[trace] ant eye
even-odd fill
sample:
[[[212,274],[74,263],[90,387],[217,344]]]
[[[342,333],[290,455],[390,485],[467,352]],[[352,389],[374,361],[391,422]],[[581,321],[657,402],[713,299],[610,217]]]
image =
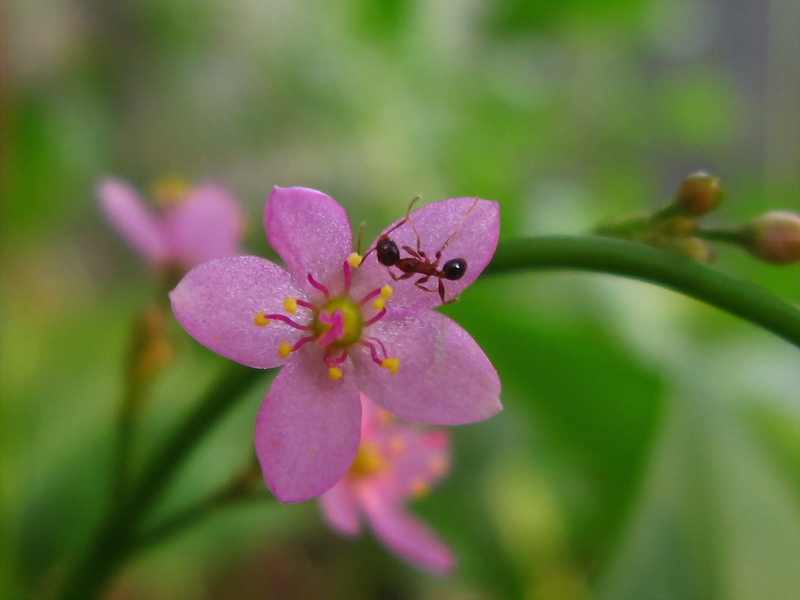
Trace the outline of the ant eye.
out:
[[[390,239],[386,238],[378,241],[376,245],[376,250],[378,261],[385,266],[393,266],[400,258],[399,250],[395,242]]]
[[[455,258],[447,261],[443,266],[442,271],[446,279],[451,280],[458,280],[465,274],[467,267],[467,263],[465,259],[461,258]]]

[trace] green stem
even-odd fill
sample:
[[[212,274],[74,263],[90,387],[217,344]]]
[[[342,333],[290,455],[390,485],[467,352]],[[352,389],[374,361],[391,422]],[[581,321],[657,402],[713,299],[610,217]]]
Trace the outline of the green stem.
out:
[[[704,239],[738,245],[741,245],[744,240],[743,232],[741,228],[705,228],[699,229],[695,232],[696,236]]]
[[[99,532],[66,580],[60,597],[64,599],[85,599],[98,597],[133,547],[134,532],[143,517],[160,497],[178,468],[203,438],[227,411],[231,410],[243,396],[248,387],[262,375],[262,371],[231,363],[220,380],[201,400],[189,416],[162,445],[155,454],[138,485],[133,488],[127,500],[116,505],[102,524]]]
[[[547,236],[501,242],[493,259],[484,274],[499,274],[522,270],[559,270],[563,269],[606,273],[650,282],[679,292],[712,305],[759,326],[800,347],[800,308],[751,283],[743,281],[717,270],[648,246],[627,241],[595,236]]]
[[[234,494],[227,488],[208,498],[204,499],[174,515],[143,534],[135,537],[132,543],[132,553],[140,553],[163,541],[183,532],[219,510],[240,505],[246,502],[266,502],[273,501],[274,497],[265,490],[263,485],[246,489],[238,490]]]

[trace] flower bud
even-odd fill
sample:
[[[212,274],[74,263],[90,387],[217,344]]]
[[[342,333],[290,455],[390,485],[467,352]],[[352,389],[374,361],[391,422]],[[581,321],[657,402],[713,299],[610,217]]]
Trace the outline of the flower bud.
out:
[[[697,230],[697,224],[694,218],[683,215],[676,215],[667,218],[657,224],[656,228],[659,233],[669,237],[686,237],[690,236]]]
[[[771,211],[755,219],[745,226],[743,230],[743,246],[756,257],[767,262],[778,264],[789,264],[800,261],[800,215],[789,211]]]
[[[701,216],[713,211],[719,206],[722,200],[722,191],[719,184],[719,179],[704,172],[697,172],[683,181],[675,199],[675,205],[682,213],[694,216]]]
[[[716,254],[712,246],[700,238],[694,237],[675,238],[668,244],[668,248],[696,262],[709,264],[713,262],[716,258]]]

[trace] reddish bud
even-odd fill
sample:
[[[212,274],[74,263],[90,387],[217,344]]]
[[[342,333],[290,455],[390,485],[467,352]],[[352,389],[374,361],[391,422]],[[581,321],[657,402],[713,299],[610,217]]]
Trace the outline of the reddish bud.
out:
[[[703,172],[699,172],[690,176],[682,183],[675,200],[675,204],[680,211],[691,216],[701,216],[713,211],[722,203],[722,191],[719,184],[719,179]]]
[[[751,254],[764,261],[776,264],[789,264],[800,261],[800,215],[789,211],[771,211],[753,220],[744,227],[743,234],[743,245]]]

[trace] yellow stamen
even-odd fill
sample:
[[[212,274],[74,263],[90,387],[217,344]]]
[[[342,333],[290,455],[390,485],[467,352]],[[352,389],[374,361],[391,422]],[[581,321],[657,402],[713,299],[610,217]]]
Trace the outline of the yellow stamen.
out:
[[[294,314],[297,310],[297,299],[290,297],[286,297],[283,302],[283,306],[286,311],[290,314]]]
[[[183,179],[174,175],[170,175],[156,181],[153,186],[152,191],[154,199],[157,205],[165,206],[177,203],[186,198],[190,190],[188,183]]]
[[[261,327],[266,326],[270,324],[270,319],[267,318],[264,311],[259,311],[254,317],[254,324]]]
[[[389,370],[390,374],[396,374],[400,364],[398,359],[394,358],[387,358],[382,360],[381,366]]]
[[[380,311],[384,309],[385,305],[385,301],[383,298],[379,298],[374,301],[372,305],[374,309]]]
[[[379,451],[375,444],[368,442],[362,442],[359,448],[356,456],[348,472],[349,475],[356,478],[364,478],[386,470],[387,466],[384,458]]]
[[[279,355],[283,358],[287,358],[292,351],[292,346],[285,342],[279,343],[278,351]]]
[[[393,290],[391,286],[387,284],[382,287],[380,293],[381,298],[385,300],[389,300],[392,296],[393,294]]]
[[[347,259],[349,265],[354,268],[358,267],[362,263],[363,257],[357,253],[353,252]]]
[[[411,486],[411,493],[414,498],[418,498],[425,495],[429,491],[429,487],[422,478],[417,478],[412,481]]]
[[[329,379],[333,380],[337,380],[341,378],[342,376],[342,372],[339,368],[335,367],[329,367],[328,372]]]

